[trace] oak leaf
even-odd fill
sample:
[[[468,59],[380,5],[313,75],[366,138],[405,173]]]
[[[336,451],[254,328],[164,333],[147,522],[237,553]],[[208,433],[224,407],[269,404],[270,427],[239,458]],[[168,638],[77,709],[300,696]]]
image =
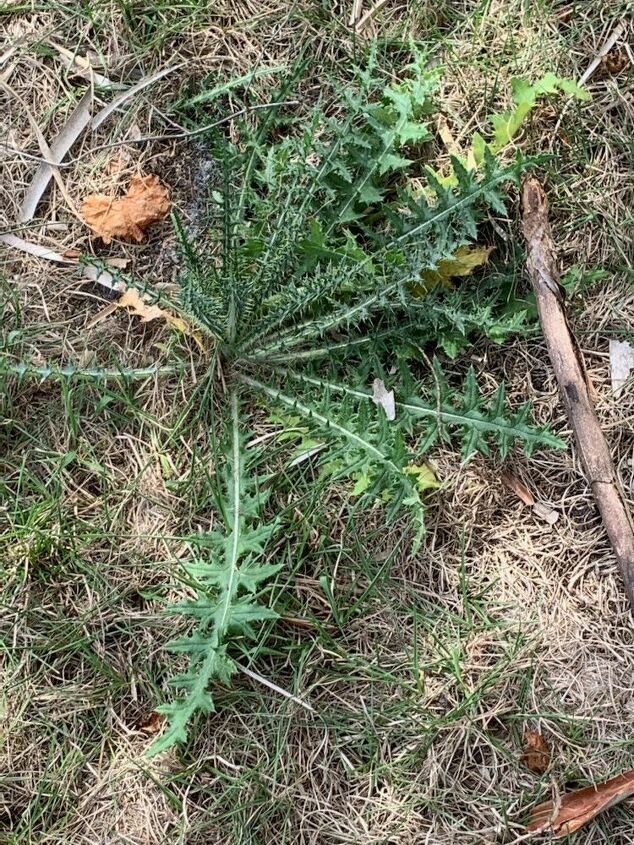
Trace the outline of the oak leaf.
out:
[[[536,806],[532,811],[527,828],[528,832],[549,832],[556,838],[562,838],[577,831],[606,809],[621,802],[634,794],[634,770],[629,770],[601,783],[579,789],[564,795],[560,802],[546,801]]]
[[[85,198],[82,205],[82,214],[85,221],[96,234],[101,237],[105,244],[109,244],[113,238],[133,239],[140,242],[144,239],[146,230],[151,224],[161,220],[168,214],[171,206],[168,189],[161,183],[156,175],[136,176],[132,178],[127,193],[122,197],[114,197],[101,194],[92,194]]]

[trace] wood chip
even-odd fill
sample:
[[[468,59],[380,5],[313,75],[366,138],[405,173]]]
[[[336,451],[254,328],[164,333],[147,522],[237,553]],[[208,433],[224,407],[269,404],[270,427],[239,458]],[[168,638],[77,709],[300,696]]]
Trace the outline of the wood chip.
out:
[[[621,395],[624,386],[634,368],[634,349],[627,341],[609,340],[609,353],[611,373],[611,380],[612,392],[617,398]]]
[[[634,770],[629,770],[602,783],[582,788],[564,795],[560,802],[546,801],[538,805],[533,809],[527,828],[528,832],[548,832],[555,838],[563,838],[579,830],[603,811],[621,802],[634,794]]]

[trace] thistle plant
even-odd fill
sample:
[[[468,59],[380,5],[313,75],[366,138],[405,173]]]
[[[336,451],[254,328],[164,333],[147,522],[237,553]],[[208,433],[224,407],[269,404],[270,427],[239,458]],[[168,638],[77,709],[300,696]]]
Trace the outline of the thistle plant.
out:
[[[265,508],[267,495],[256,466],[250,475],[245,445],[249,408],[265,406],[278,420],[297,419],[323,446],[322,461],[337,455],[338,475],[354,477],[362,505],[380,498],[388,522],[405,510],[412,516],[414,550],[424,533],[425,490],[430,475],[420,471],[425,457],[436,443],[457,443],[464,458],[496,448],[503,457],[516,442],[529,454],[535,447],[563,445],[550,431],[532,424],[529,405],[510,411],[502,385],[493,396],[483,397],[472,369],[461,387],[451,386],[434,351],[449,339],[454,352],[476,331],[498,337],[518,328],[517,316],[503,322],[494,299],[476,305],[468,290],[448,291],[429,283],[429,273],[478,238],[478,222],[489,212],[504,213],[506,185],[516,182],[526,163],[520,158],[504,166],[485,147],[481,165],[471,170],[454,158],[452,184],[443,184],[425,163],[432,137],[427,120],[434,111],[433,94],[440,74],[417,55],[401,83],[385,84],[372,58],[340,97],[340,110],[329,114],[318,103],[298,129],[293,119],[272,108],[254,124],[245,119],[236,142],[219,135],[214,151],[222,169],[220,184],[211,196],[208,237],[192,242],[176,219],[184,257],[179,309],[207,336],[214,355],[210,377],[215,399],[224,405],[217,457],[219,530],[195,537],[195,556],[184,566],[193,596],[169,609],[195,621],[191,633],[172,642],[171,649],[189,659],[188,669],[171,680],[177,697],[158,708],[168,716],[168,727],[152,748],[155,753],[185,740],[194,715],[213,711],[213,683],[228,684],[235,670],[232,641],[257,636],[255,625],[276,615],[263,598],[266,583],[279,569],[267,560],[266,547],[279,525]],[[388,415],[372,391],[375,378],[394,391],[394,413]]]
[[[217,529],[191,537],[192,558],[182,565],[191,596],[168,610],[193,622],[190,631],[169,646],[189,664],[171,680],[176,696],[158,709],[169,717],[166,729],[151,748],[154,754],[186,740],[194,716],[212,712],[214,683],[228,684],[236,669],[236,643],[258,636],[257,624],[277,616],[267,600],[267,582],[280,570],[268,551],[281,523],[271,504],[275,480],[256,453],[246,448],[250,416],[256,408],[289,428],[299,426],[320,444],[319,460],[332,477],[353,479],[356,507],[380,502],[387,524],[406,511],[411,516],[413,553],[423,539],[426,491],[437,484],[424,458],[437,443],[456,443],[464,459],[495,448],[504,457],[515,443],[529,455],[535,448],[563,446],[551,432],[532,423],[530,405],[509,409],[502,384],[493,396],[483,396],[472,368],[461,385],[452,384],[440,363],[443,352],[453,356],[477,333],[499,340],[522,327],[522,313],[507,314],[494,287],[477,297],[469,285],[447,290],[437,268],[477,241],[479,224],[485,215],[505,212],[505,192],[527,166],[522,157],[503,165],[485,144],[475,164],[453,157],[451,178],[440,178],[428,164],[433,143],[429,120],[435,113],[434,94],[441,72],[416,53],[401,82],[385,82],[373,54],[327,109],[318,101],[300,121],[282,106],[248,113],[231,138],[218,134],[213,144],[221,178],[210,196],[207,234],[192,240],[177,217],[174,221],[184,257],[179,301],[171,304],[207,337],[210,367],[196,401],[225,412],[211,414]],[[0,375],[96,379],[143,376],[163,369],[117,370],[33,366],[14,361],[20,338],[14,333],[1,340]],[[394,399],[389,408],[376,397],[376,384]],[[287,86],[279,92],[279,104],[287,103]],[[155,302],[164,301],[161,291],[150,291]]]

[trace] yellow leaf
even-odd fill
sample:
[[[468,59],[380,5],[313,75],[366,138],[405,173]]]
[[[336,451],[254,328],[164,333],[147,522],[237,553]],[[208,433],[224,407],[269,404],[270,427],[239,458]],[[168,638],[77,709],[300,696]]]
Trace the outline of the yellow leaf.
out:
[[[452,278],[468,276],[477,268],[485,264],[494,247],[482,246],[462,246],[456,252],[452,259],[445,260],[441,260],[436,271],[427,271],[431,274],[435,274],[441,283],[449,283]]]
[[[417,283],[412,286],[412,293],[416,296],[423,296],[438,285],[451,287],[451,279],[470,275],[476,268],[485,265],[494,246],[460,246],[452,259],[441,260],[435,270],[429,270],[423,273],[423,281]]]
[[[424,463],[419,465],[413,464],[406,467],[404,471],[405,473],[414,477],[414,481],[418,489],[422,492],[428,489],[438,488],[442,485],[438,481],[432,468],[428,464]]]
[[[462,157],[462,151],[459,144],[457,143],[449,126],[449,123],[443,114],[438,115],[437,123],[438,133],[448,153],[455,156]]]

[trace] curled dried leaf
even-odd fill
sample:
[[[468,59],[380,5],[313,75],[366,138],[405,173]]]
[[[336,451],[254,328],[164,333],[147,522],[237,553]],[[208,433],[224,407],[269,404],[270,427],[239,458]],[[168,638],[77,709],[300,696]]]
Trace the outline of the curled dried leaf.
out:
[[[548,768],[550,761],[550,752],[547,744],[542,734],[537,731],[531,730],[526,730],[524,734],[524,749],[522,755],[522,762],[533,772],[539,774],[543,774]]]
[[[142,322],[149,322],[156,319],[161,319],[177,330],[192,337],[201,351],[205,351],[205,345],[201,335],[185,320],[156,305],[146,302],[137,289],[130,287],[123,292],[115,307],[125,308],[131,313],[139,317]]]
[[[600,64],[600,71],[602,76],[613,75],[617,75],[627,68],[630,62],[627,50],[623,47],[614,46],[606,55],[602,57]]]
[[[85,198],[82,205],[82,214],[85,221],[96,234],[107,244],[114,238],[132,239],[139,241],[144,239],[146,230],[151,224],[161,220],[168,214],[171,206],[168,190],[155,175],[133,176],[127,193],[122,197],[113,197],[101,194],[92,194]]]
[[[162,729],[166,721],[166,717],[162,714],[157,712],[151,712],[142,719],[139,725],[139,729],[146,734],[151,735],[159,733]]]
[[[577,831],[606,809],[619,803],[634,794],[634,770],[629,770],[605,782],[573,791],[563,796],[559,805],[549,800],[536,806],[532,811],[527,830],[531,832],[549,832],[556,838],[561,838]]]

